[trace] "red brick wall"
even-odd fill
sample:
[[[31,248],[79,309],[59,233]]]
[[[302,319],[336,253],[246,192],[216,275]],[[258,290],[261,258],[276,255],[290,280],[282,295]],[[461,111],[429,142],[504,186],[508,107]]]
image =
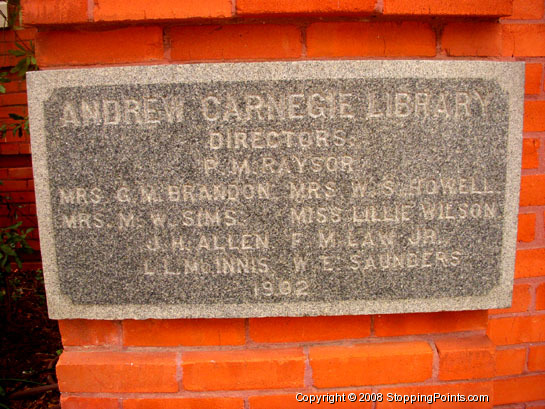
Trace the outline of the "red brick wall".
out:
[[[545,39],[544,0],[185,0],[23,0],[24,23],[37,26],[37,61],[42,68],[198,62],[368,58],[401,58],[518,60],[527,62],[521,201],[513,307],[501,310],[343,317],[118,321],[61,320],[60,324],[65,349],[57,368],[64,409],[99,409],[240,408],[250,409],[314,407],[296,402],[295,393],[329,393],[370,392],[406,394],[489,394],[490,403],[444,403],[412,405],[385,402],[373,404],[339,403],[332,407],[391,408],[401,407],[545,409],[545,94],[544,85]]]
[[[0,182],[0,195],[9,198],[10,208],[0,205],[0,226],[5,226],[13,224],[13,210],[16,210],[25,227],[37,228],[36,211],[30,153],[30,141],[29,136],[26,132],[22,137],[16,136],[9,130],[4,138],[0,138]],[[9,113],[23,116],[27,116],[26,99],[26,87],[25,80],[14,74],[9,75],[10,82],[3,84],[6,89],[6,94],[0,94],[0,124],[13,124],[15,121],[9,117]],[[15,49],[15,42],[27,45],[36,37],[36,29],[14,30],[7,29],[0,29],[0,67],[7,72],[16,62],[16,58],[8,52]],[[38,231],[30,232],[29,243],[35,250],[39,250]]]

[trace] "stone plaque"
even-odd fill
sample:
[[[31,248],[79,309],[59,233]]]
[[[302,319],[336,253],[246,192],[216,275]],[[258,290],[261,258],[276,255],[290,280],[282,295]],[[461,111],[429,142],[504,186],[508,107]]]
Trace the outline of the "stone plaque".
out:
[[[464,61],[315,61],[299,62],[149,66],[49,71],[28,74],[32,144],[41,243],[50,315],[54,318],[144,318],[336,315],[496,308],[510,305],[515,252],[520,170],[524,68],[522,63]]]

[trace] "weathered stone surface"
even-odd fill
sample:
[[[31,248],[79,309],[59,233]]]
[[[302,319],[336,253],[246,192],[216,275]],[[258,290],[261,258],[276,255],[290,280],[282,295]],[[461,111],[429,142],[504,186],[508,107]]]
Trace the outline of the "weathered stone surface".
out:
[[[503,307],[510,304],[514,260],[521,150],[523,63],[448,61],[319,61],[309,62],[193,65],[48,71],[29,74],[32,145],[41,240],[50,315],[55,318],[139,318],[327,315],[472,309]]]

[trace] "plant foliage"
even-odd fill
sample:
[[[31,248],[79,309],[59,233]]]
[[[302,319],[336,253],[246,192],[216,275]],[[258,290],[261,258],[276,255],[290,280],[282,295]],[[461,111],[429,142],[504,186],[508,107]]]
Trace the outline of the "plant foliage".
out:
[[[33,71],[38,69],[37,62],[35,56],[35,47],[33,41],[26,42],[21,39],[17,32],[23,29],[18,23],[20,12],[20,6],[17,0],[8,2],[12,12],[6,17],[1,11],[0,14],[3,18],[8,20],[10,26],[16,38],[14,44],[15,48],[8,50],[9,54],[15,57],[17,61],[13,67],[2,68],[0,72],[0,93],[6,93],[6,88],[3,84],[11,82],[9,74],[15,74],[20,78],[25,78],[28,71]],[[22,137],[24,133],[28,133],[29,127],[28,115],[22,116],[15,113],[10,113],[9,117],[14,122],[0,124],[0,138],[4,138],[10,130],[14,136]]]
[[[8,281],[8,274],[12,272],[13,262],[20,270],[22,266],[21,256],[25,253],[31,253],[32,249],[27,241],[27,236],[34,229],[30,228],[23,228],[23,223],[19,218],[17,211],[18,207],[11,204],[9,196],[0,195],[0,207],[6,208],[8,216],[13,220],[12,224],[6,227],[0,226],[0,301],[4,302],[6,309],[5,313],[9,316],[10,300],[17,297],[17,288]],[[9,16],[2,16],[9,21],[10,27],[15,35],[14,49],[9,50],[9,54],[16,58],[15,66],[0,69],[0,93],[6,93],[5,84],[11,81],[9,74],[15,74],[20,78],[24,78],[27,72],[37,69],[33,42],[26,43],[17,35],[17,31],[23,29],[18,24],[20,13],[20,6],[17,0],[8,2],[8,7],[11,11]],[[16,113],[10,113],[9,117],[12,121],[0,124],[0,138],[5,137],[7,132],[11,131],[14,136],[22,137],[24,133],[28,131],[28,116],[23,116]]]

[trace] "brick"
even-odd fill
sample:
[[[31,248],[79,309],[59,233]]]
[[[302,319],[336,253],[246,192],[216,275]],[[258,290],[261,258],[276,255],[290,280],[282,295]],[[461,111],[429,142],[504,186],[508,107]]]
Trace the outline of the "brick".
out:
[[[26,143],[29,139],[27,138],[27,134],[25,133],[21,139],[18,135],[13,136],[11,133],[8,133],[4,139],[5,143],[0,142],[0,150],[2,147],[2,145],[14,143],[16,147],[20,154],[21,153],[21,149]],[[7,121],[2,121],[4,124],[9,122]],[[18,159],[14,158],[13,159],[17,160]]]
[[[7,67],[16,65],[17,63],[17,57],[3,53],[4,54],[0,56],[0,64],[4,67],[8,66]]]
[[[521,177],[520,198],[520,206],[536,206],[545,205],[545,189],[542,188],[545,186],[545,175],[526,175]]]
[[[462,22],[458,23],[451,23],[446,25],[443,31],[442,38],[442,47],[449,56],[497,56],[501,55],[502,49],[502,32],[501,25],[496,23],[470,22]]]
[[[353,338],[362,338],[370,336],[370,316],[338,316],[336,317],[311,317],[291,318],[287,317],[277,318],[258,318],[249,320],[250,338],[256,342],[297,342],[318,341]]]
[[[30,240],[30,238],[27,242],[31,248],[35,251],[40,251],[40,244],[38,240]]]
[[[32,270],[43,269],[43,265],[42,265],[41,261],[35,262],[30,261],[28,262],[23,262],[23,269],[26,270]]]
[[[19,146],[19,153],[22,154],[31,154],[31,148],[30,143],[21,143]]]
[[[11,179],[31,179],[33,178],[33,174],[32,167],[20,167],[18,168],[9,168],[8,171],[8,177]]]
[[[515,284],[513,290],[512,304],[510,308],[496,309],[489,310],[489,314],[503,314],[510,313],[523,312],[527,311],[530,305],[531,300],[530,287],[528,284]]]
[[[7,207],[8,206],[0,206],[0,216],[10,216],[11,218],[11,213]],[[0,174],[0,184],[2,181],[2,177]],[[10,200],[12,199],[6,198],[6,200]]]
[[[0,226],[5,227],[5,226],[9,226],[15,224],[16,222],[15,218],[10,215],[9,217],[7,216],[0,216]]]
[[[520,374],[524,371],[526,360],[526,348],[518,348],[512,349],[496,350],[496,376],[501,376],[516,375]]]
[[[374,12],[376,0],[347,0],[340,2],[337,0],[301,0],[297,1],[289,0],[237,0],[236,5],[236,9],[237,15],[305,15],[309,14],[328,15],[342,15],[365,14],[370,14]]]
[[[32,215],[36,215],[36,205],[32,204],[33,205],[25,205],[21,206],[18,210],[19,214],[27,216]]]
[[[11,79],[11,82],[3,84],[6,90],[6,93],[26,92],[26,84],[24,80],[20,80],[13,78],[15,79]]]
[[[341,57],[382,56],[395,57],[404,56],[436,56],[436,41],[435,34],[429,24],[418,22],[379,22],[375,23],[359,22],[321,22],[312,24],[307,28],[307,56],[312,57]]]
[[[183,384],[185,389],[194,391],[217,390],[270,389],[304,387],[305,357],[301,349],[275,349],[270,350],[217,351],[189,352],[182,354],[183,368]]]
[[[535,231],[536,217],[535,213],[530,213],[528,214],[519,214],[518,219],[518,227],[517,240],[520,242],[532,242],[535,238]]]
[[[21,138],[19,135],[14,135],[9,131],[8,133],[3,140],[7,143],[14,143],[18,145],[18,149],[20,153],[21,151],[21,147],[29,141],[28,134],[26,133],[25,132]],[[5,124],[11,124],[11,121],[7,120],[3,120],[1,121]],[[0,143],[0,147],[2,145],[1,141]]]
[[[22,116],[27,115],[27,106],[14,106],[12,107],[0,107],[0,117],[2,117],[3,123],[10,124],[17,122],[9,117],[9,114],[18,114]],[[13,133],[8,133],[5,135],[9,138]],[[20,142],[21,138],[17,136],[16,140]],[[6,139],[2,139],[2,141],[7,141]]]
[[[37,228],[37,218],[35,217],[26,216],[19,219],[23,220],[23,227],[30,227]],[[31,238],[36,238],[34,235],[33,231],[29,233],[28,237]]]
[[[257,60],[264,59],[291,59],[300,57],[302,52],[301,33],[299,28],[291,25],[255,24],[235,24],[226,26],[216,25],[190,26],[173,27],[169,33],[171,41],[171,60],[178,61],[226,60],[233,59]]]
[[[36,56],[39,66],[105,64],[160,61],[163,57],[163,46],[162,29],[158,27],[131,27],[104,31],[51,31],[38,33],[36,41]]]
[[[544,4],[543,0],[513,0],[513,11],[511,15],[506,19],[535,19],[537,20],[542,18],[544,13]]]
[[[309,353],[314,385],[319,388],[400,383],[409,382],[421,382],[431,377],[433,354],[430,345],[425,342],[397,342],[395,343],[363,344],[348,346],[328,346],[311,348]]]
[[[19,152],[19,144],[17,143],[2,143],[0,139],[0,155],[7,155],[18,154]]]
[[[125,346],[174,346],[241,345],[245,343],[245,328],[243,319],[182,319],[178,320],[127,320],[123,321],[123,341]]]
[[[443,16],[447,15],[452,16],[488,16],[492,17],[497,16],[509,16],[512,12],[512,0],[483,0],[479,1],[469,0],[449,0],[445,1],[429,0],[384,0],[383,14],[387,15],[391,14],[398,15],[439,15]]]
[[[32,160],[30,156],[19,155],[14,157],[6,158],[2,158],[3,162],[2,163],[10,167],[29,166],[31,166],[31,160]],[[2,145],[1,141],[0,143],[0,147]]]
[[[492,342],[497,345],[508,345],[532,342],[541,342],[545,341],[545,315],[539,315],[535,316],[524,316],[514,317],[496,318],[492,317],[489,322],[487,333]]]
[[[539,166],[539,154],[540,140],[533,138],[524,138],[523,141],[522,167],[522,169],[537,169]]]
[[[530,63],[526,64],[525,73],[525,93],[528,95],[532,95],[539,94],[541,90],[542,65],[543,64],[534,64]]]
[[[24,219],[24,224],[26,225],[33,226],[37,226],[37,217],[33,216],[25,216]],[[32,236],[34,235],[30,235],[28,236]]]
[[[520,278],[541,276],[545,276],[545,248],[541,248],[539,249],[533,249],[517,250],[515,264],[515,278]]]
[[[3,84],[6,90],[6,93],[21,92],[25,92],[26,90],[26,84],[25,80],[19,78],[18,76],[8,75],[8,78],[10,78],[11,82]],[[12,46],[8,47],[10,48],[6,48],[6,53],[8,49],[12,48]],[[10,44],[8,43],[0,43],[3,44]]]
[[[22,122],[21,120],[16,120],[9,117],[10,114],[15,114],[23,116],[28,116],[28,109],[25,101],[24,105],[20,104],[21,105],[2,105],[0,108],[0,117],[2,118],[2,122],[6,124],[18,124]],[[17,140],[21,142],[21,137],[18,135],[16,135]],[[6,135],[7,136],[13,135],[10,130]],[[24,94],[25,98],[26,100],[26,94]],[[18,95],[17,93],[12,95]],[[3,141],[7,141],[4,138]]]
[[[545,375],[539,375],[537,376],[527,376],[523,377],[519,376],[514,378],[503,379],[494,381],[494,403],[497,405],[538,400],[545,399],[545,388],[542,386],[545,385]]]
[[[450,384],[409,386],[403,387],[381,388],[378,392],[382,393],[385,398],[382,402],[378,402],[376,408],[379,409],[405,409],[409,407],[413,409],[422,409],[426,408],[435,409],[459,409],[463,407],[474,409],[491,409],[493,406],[493,385],[491,381],[489,382],[448,383]],[[409,404],[402,402],[389,402],[387,399],[388,394],[406,395],[425,396],[433,395],[436,393],[443,395],[456,395],[460,394],[465,396],[472,395],[485,395],[489,397],[488,402],[474,402],[461,404],[460,402],[446,402],[438,401],[431,404],[426,403],[416,404]]]
[[[518,57],[540,57],[545,56],[545,24],[503,24],[503,40],[502,42],[503,56],[509,57],[513,56]]]
[[[338,397],[336,402],[329,403],[326,397],[320,403],[300,402],[296,399],[297,393],[279,395],[249,396],[249,409],[311,409],[317,407],[332,407],[336,409],[372,409],[372,402],[356,402],[358,403],[349,402],[346,398],[347,393],[355,393],[358,398],[360,393],[371,393],[371,390],[329,391],[321,391],[317,392],[310,392],[314,394],[324,395],[328,394],[334,397],[338,394],[341,395],[345,395],[344,403]],[[299,400],[303,399],[299,396]]]
[[[541,371],[545,370],[545,344],[540,346],[530,346],[529,350],[528,359],[528,369],[531,371]]]
[[[11,213],[7,207],[8,206],[0,206],[0,216],[10,216],[11,218]],[[0,183],[2,182],[1,177],[2,179],[1,173],[0,175]]]
[[[27,103],[27,95],[24,91],[23,92],[19,93],[0,94],[0,102],[2,106],[22,105],[26,105]]]
[[[11,106],[5,107],[5,106],[0,108],[2,115],[2,122],[10,125],[22,122],[8,117],[11,114],[27,114],[27,110],[26,107],[20,106]],[[10,131],[6,133],[6,136],[0,141],[5,142],[11,142],[9,141],[15,142],[15,141],[19,142],[23,140],[19,135],[15,135]],[[12,138],[10,141],[10,137]]]
[[[65,396],[61,396],[60,401],[62,409],[119,409],[119,404],[118,399],[112,398],[93,398],[87,397]]]
[[[50,25],[59,24],[84,23],[88,21],[88,0],[21,0],[23,20],[25,25]]]
[[[436,346],[439,354],[439,380],[457,380],[486,378],[493,377],[495,373],[495,348],[491,341],[485,336],[479,335],[480,336],[460,337],[451,337],[439,339],[435,341]]]
[[[13,218],[9,217],[0,217],[0,226],[5,227],[5,226],[9,226],[15,224],[16,221]]]
[[[57,374],[60,392],[99,392],[103,393],[114,392],[178,392],[178,383],[176,379],[176,354],[169,352],[87,352],[65,351],[61,356],[57,365]]]
[[[185,398],[155,399],[147,398],[135,399],[124,399],[123,404],[123,409],[244,409],[244,400],[241,398]]]
[[[4,180],[0,186],[0,192],[5,192],[26,191],[27,189],[27,181],[25,180]]]
[[[486,328],[487,320],[487,311],[457,311],[453,312],[446,312],[424,313],[408,314],[380,315],[376,316],[374,323],[375,331],[375,336],[397,336],[417,334],[438,333],[478,330]]]
[[[119,323],[115,321],[95,320],[74,319],[72,320],[59,320],[59,329],[61,334],[63,346],[94,345],[119,345],[121,344]]]
[[[524,108],[524,117],[523,130],[527,132],[534,132],[545,131],[545,100],[541,100],[539,101],[525,101]],[[545,36],[543,40],[545,43]]]
[[[13,42],[17,40],[25,41],[34,40],[37,32],[37,29],[33,27],[26,27],[25,29],[19,30],[7,30],[2,33],[1,40],[4,42]],[[17,76],[16,74],[12,74],[12,78]]]
[[[9,50],[13,48],[15,44],[15,41],[11,40],[12,41],[8,41],[4,38],[0,38],[0,52],[2,56],[3,57],[9,55]]]
[[[35,196],[34,192],[10,192],[9,196],[12,203],[19,203],[17,204],[26,203],[35,203]]]
[[[536,292],[535,306],[536,310],[545,310],[545,283],[542,283],[537,287]]]
[[[169,19],[222,18],[231,17],[232,13],[232,7],[231,0],[208,0],[204,1],[194,0],[179,1],[165,0],[155,0],[152,2],[145,0],[132,0],[129,2],[121,2],[118,0],[95,0],[94,17],[94,21],[119,21]]]

